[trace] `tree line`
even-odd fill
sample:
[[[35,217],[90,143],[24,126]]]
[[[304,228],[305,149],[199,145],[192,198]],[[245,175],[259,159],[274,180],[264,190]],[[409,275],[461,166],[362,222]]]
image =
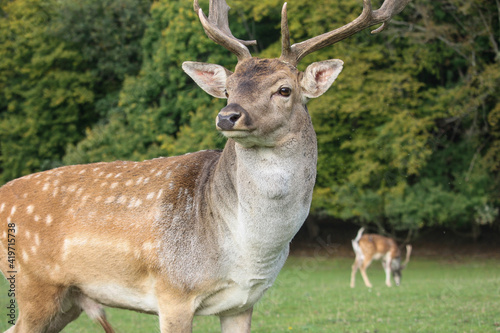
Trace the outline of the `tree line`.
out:
[[[311,214],[375,225],[384,232],[415,231],[430,227],[443,227],[478,238],[483,225],[499,228],[500,184],[500,3],[496,0],[415,0],[391,22],[390,28],[377,36],[364,31],[340,43],[307,56],[299,69],[314,61],[336,58],[344,60],[344,70],[328,93],[308,105],[318,137],[319,154],[318,173]],[[169,0],[43,0],[0,0],[0,183],[31,173],[63,165],[116,160],[141,160],[205,149],[223,148],[225,140],[214,129],[214,117],[225,102],[214,99],[196,87],[181,70],[181,63],[188,60],[217,63],[234,69],[235,57],[206,38],[189,1]],[[277,57],[280,53],[280,14],[282,2],[270,0],[228,1],[232,9],[230,19],[233,33],[243,39],[257,39],[259,44],[252,51],[255,57]],[[291,0],[288,5],[291,42],[298,42],[344,25],[360,14],[362,6],[359,0]],[[206,1],[201,3],[207,13]]]

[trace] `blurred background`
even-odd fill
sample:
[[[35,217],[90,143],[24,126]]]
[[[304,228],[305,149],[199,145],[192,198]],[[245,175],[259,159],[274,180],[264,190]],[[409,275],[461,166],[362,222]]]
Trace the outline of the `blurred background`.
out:
[[[311,62],[335,58],[344,60],[344,70],[327,94],[308,104],[317,133],[319,149],[318,176],[310,216],[296,241],[313,240],[322,247],[353,238],[360,225],[368,226],[370,230],[394,237],[402,243],[426,239],[442,245],[442,235],[446,235],[459,249],[464,243],[498,246],[500,234],[500,14],[499,0],[413,0],[384,32],[372,36],[368,30],[304,58],[299,68],[304,69]],[[141,160],[207,149],[223,148],[225,140],[215,129],[214,118],[225,101],[213,99],[196,86],[181,70],[182,61],[201,61],[221,64],[232,70],[237,58],[207,38],[188,0],[149,1],[143,0],[0,0],[0,185],[24,175],[64,165],[117,160]],[[271,0],[229,0],[231,29],[237,38],[258,40],[258,46],[251,50],[256,57],[277,57],[280,53],[280,12],[283,1]],[[289,0],[288,5],[292,44],[352,22],[362,11],[361,0]],[[201,2],[206,13],[209,4]]]

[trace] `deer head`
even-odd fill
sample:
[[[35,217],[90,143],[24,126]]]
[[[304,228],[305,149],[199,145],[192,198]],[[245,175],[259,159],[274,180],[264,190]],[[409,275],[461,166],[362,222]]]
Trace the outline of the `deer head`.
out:
[[[228,99],[228,105],[219,112],[216,122],[217,129],[227,137],[246,147],[256,146],[273,146],[283,141],[293,128],[297,128],[294,115],[304,109],[308,99],[318,97],[327,91],[342,70],[343,62],[337,59],[313,63],[303,72],[298,71],[296,66],[303,57],[315,51],[344,39],[365,28],[380,23],[384,24],[372,33],[381,32],[393,16],[400,12],[410,0],[386,0],[379,10],[372,11],[370,0],[363,0],[363,11],[359,17],[345,26],[297,44],[290,45],[290,41],[287,16],[287,3],[282,8],[282,55],[275,59],[260,59],[252,57],[247,47],[256,41],[245,41],[235,38],[229,29],[228,18],[229,8],[224,0],[211,0],[208,19],[195,0],[194,6],[206,33],[213,41],[229,50],[237,56],[238,62],[234,73],[219,65],[194,62],[184,62],[182,68],[201,88],[214,97]]]
[[[399,257],[396,258],[391,261],[391,271],[396,285],[398,286],[401,284],[402,274],[402,270],[404,270],[409,262],[412,249],[412,246],[408,244],[407,246],[406,244],[406,257],[404,263],[401,263],[401,258]]]

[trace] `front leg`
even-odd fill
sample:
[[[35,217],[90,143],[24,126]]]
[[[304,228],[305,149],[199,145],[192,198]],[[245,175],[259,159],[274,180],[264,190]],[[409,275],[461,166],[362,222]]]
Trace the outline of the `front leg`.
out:
[[[170,307],[169,308],[159,313],[160,325],[160,333],[192,333],[192,327],[193,315],[191,310],[185,307],[171,304],[166,306]]]
[[[388,260],[383,262],[383,266],[385,273],[386,277],[385,284],[389,287],[391,287],[391,268],[390,261]]]
[[[160,333],[192,333],[192,324],[194,316],[194,297],[179,290],[167,288],[161,288],[158,294],[159,320],[160,324]],[[158,283],[159,286],[162,286],[162,283]]]
[[[220,321],[221,325],[222,333],[250,333],[251,325],[251,319],[253,310],[253,306],[251,308],[243,312],[236,315],[228,316],[220,316]]]

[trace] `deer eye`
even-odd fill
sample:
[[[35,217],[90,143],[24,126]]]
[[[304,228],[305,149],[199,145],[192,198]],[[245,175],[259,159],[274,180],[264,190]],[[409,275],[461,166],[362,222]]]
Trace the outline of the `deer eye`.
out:
[[[281,87],[279,90],[279,94],[282,96],[286,97],[290,96],[292,91],[291,88],[285,87]]]
[[[229,96],[229,95],[226,89],[225,88],[224,93],[227,99]]]

